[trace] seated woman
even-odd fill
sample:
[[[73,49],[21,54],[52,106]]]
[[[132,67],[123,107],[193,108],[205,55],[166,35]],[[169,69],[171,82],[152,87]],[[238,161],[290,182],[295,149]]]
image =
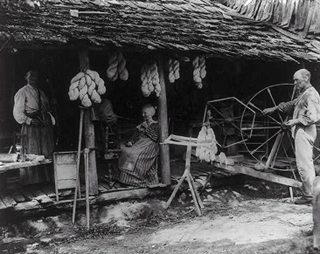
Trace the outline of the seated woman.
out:
[[[159,137],[159,132],[158,123],[152,119],[155,114],[155,109],[152,105],[148,104],[142,108],[142,116],[144,121],[141,124],[137,126],[133,135],[125,145],[121,144],[121,154],[119,160],[118,170],[116,173],[115,179],[124,184],[142,187],[146,187],[151,185],[158,184],[158,179],[156,161],[159,150],[159,146],[157,142]]]

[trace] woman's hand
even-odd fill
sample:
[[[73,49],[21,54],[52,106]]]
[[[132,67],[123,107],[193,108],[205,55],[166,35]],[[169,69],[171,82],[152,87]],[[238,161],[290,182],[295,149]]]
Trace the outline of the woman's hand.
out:
[[[147,122],[145,121],[140,125],[144,128],[147,128],[148,126]]]
[[[137,126],[136,128],[140,131],[142,132],[143,131],[147,128],[148,128],[148,124],[144,121],[144,122]]]
[[[128,147],[132,147],[133,145],[134,144],[130,141],[128,141],[125,145]]]

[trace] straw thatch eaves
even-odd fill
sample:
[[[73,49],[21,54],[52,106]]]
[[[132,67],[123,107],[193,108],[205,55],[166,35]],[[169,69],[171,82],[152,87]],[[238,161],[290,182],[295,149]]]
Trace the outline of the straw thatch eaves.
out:
[[[256,59],[274,61],[294,61],[301,60],[316,61],[320,59],[320,51],[307,41],[283,32],[266,23],[253,21],[239,17],[238,13],[216,1],[204,0],[138,0],[134,1],[122,0],[18,0],[9,1],[0,0],[1,11],[0,32],[1,48],[15,47],[20,48],[56,48],[85,46],[91,48],[101,48],[105,50],[114,47],[137,52],[162,51],[184,55],[195,53],[202,53],[209,57]]]

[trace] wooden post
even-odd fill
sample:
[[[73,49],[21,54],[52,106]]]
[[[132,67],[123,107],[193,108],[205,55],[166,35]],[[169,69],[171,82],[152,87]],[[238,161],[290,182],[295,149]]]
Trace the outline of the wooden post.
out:
[[[94,125],[92,121],[91,120],[91,108],[85,110],[84,115],[84,139],[85,147],[88,148],[94,148],[95,146],[95,136]],[[96,162],[96,154],[94,150],[90,152],[89,157],[89,171],[90,177],[89,175],[90,182],[89,180],[90,190],[90,195],[94,195],[98,194],[98,180]],[[89,61],[88,52],[86,51],[81,51],[80,53],[79,51],[80,68],[83,72],[83,70],[89,69]]]
[[[160,124],[160,142],[162,143],[168,136],[168,123],[167,106],[166,87],[165,85],[163,57],[160,54],[158,57],[158,67],[160,83],[161,91],[158,101],[158,120]],[[169,185],[171,184],[171,176],[170,163],[169,148],[168,144],[163,144],[165,145],[160,145],[160,161],[161,175],[162,183]]]

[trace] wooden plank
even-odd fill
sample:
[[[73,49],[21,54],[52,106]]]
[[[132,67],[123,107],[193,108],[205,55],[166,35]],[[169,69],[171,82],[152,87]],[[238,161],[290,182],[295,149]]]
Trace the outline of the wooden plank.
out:
[[[8,191],[9,189],[13,189],[14,188],[15,190],[15,185],[19,185],[20,183],[20,176],[16,176],[14,177],[7,177],[7,181]]]
[[[41,190],[49,197],[51,198],[56,196],[56,194],[54,188],[54,187],[47,185],[43,186],[42,186]]]
[[[34,200],[30,200],[32,201],[22,202],[24,203],[19,203],[14,207],[14,211],[27,211],[31,210],[40,209],[42,208],[38,201]]]
[[[5,204],[7,208],[15,206],[17,204],[15,200],[10,196],[4,196],[6,197],[2,197],[2,200],[4,204]]]
[[[2,173],[15,169],[23,168],[28,167],[36,166],[40,165],[51,164],[52,162],[52,160],[46,159],[42,161],[29,161],[21,162],[7,163],[3,165],[0,166],[0,173]]]
[[[214,175],[218,176],[219,177],[228,177],[232,175],[230,172],[223,171],[219,169],[212,167],[211,170],[206,170],[199,168],[195,169],[198,171],[196,171],[193,169],[191,169],[192,174],[193,176],[195,171],[196,172],[199,174],[203,175],[207,175],[211,173]]]
[[[207,170],[199,168],[191,168],[191,172],[194,173],[195,172],[204,174],[208,174],[213,171],[211,170]]]
[[[156,195],[161,193],[161,191],[157,189],[158,190],[142,188],[140,189],[126,190],[113,192],[109,192],[101,194],[97,197],[97,202],[102,202],[109,201],[107,202],[113,201],[117,201],[125,199],[132,199],[136,198],[137,199],[141,199],[145,197],[153,194]]]
[[[0,210],[5,209],[6,209],[6,206],[0,197]]]
[[[16,153],[7,154],[9,153],[7,153],[3,154],[5,153],[0,153],[0,161],[4,163],[8,163],[17,162],[18,156],[20,156]]]
[[[218,172],[212,172],[212,177],[215,178],[219,178],[220,179],[225,177],[225,175],[223,175]]]
[[[228,172],[225,172],[220,170],[218,171],[213,171],[213,173],[215,173],[224,177],[228,177],[232,175]]]
[[[45,204],[54,202],[53,201],[53,200],[40,190],[38,189],[31,189],[31,191],[34,195],[35,196],[34,199],[38,201],[41,204]]]
[[[31,192],[31,191],[26,188],[22,188],[24,189],[19,189],[19,192],[25,197],[27,201],[33,200],[34,198],[34,196]]]
[[[74,202],[74,199],[67,199],[63,200],[56,201],[52,204],[56,205],[67,204],[71,203],[70,204]],[[90,204],[95,203],[95,197],[91,196],[89,197],[90,203]],[[85,196],[84,198],[79,198],[78,197],[77,202],[80,201],[86,201],[86,200]]]
[[[24,196],[17,191],[12,192],[14,193],[10,193],[10,196],[18,203],[25,202],[25,200],[26,200]]]
[[[107,191],[111,189],[110,186],[111,185],[103,182],[99,184],[101,185],[101,186],[107,190]]]
[[[109,193],[114,192],[127,191],[131,190],[140,189],[139,187],[128,187],[126,188],[122,187],[120,188],[116,188],[110,189],[106,192]]]
[[[290,178],[284,177],[271,173],[261,172],[251,168],[243,166],[239,166],[235,165],[236,166],[222,166],[224,167],[222,168],[232,172],[239,173],[251,176],[256,178],[261,179],[280,184],[293,187],[300,188],[301,188],[302,184],[302,183],[296,180]],[[217,167],[222,167],[218,163]]]
[[[103,193],[109,190],[105,188],[101,185],[100,183],[98,188],[101,193]]]

